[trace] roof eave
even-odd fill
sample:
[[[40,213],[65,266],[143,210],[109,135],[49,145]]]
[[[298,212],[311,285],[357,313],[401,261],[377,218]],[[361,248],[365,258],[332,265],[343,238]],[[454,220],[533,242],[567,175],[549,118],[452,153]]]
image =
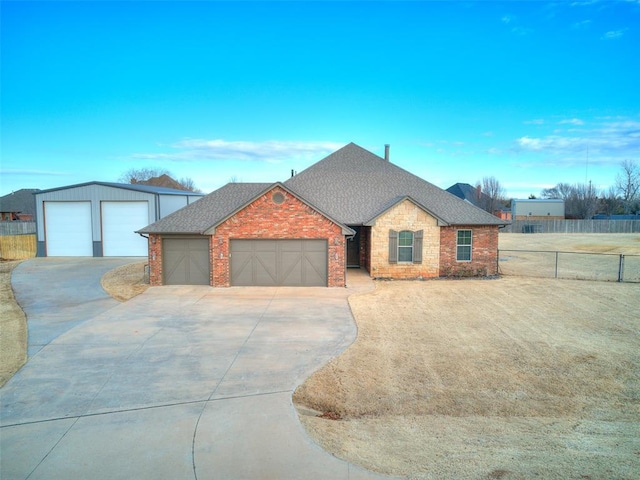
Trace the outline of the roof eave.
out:
[[[299,200],[328,219],[335,224],[341,227],[343,235],[351,236],[357,234],[354,230],[333,218],[306,200],[303,196],[287,187],[281,182],[275,182],[249,200],[213,225],[207,228],[202,234],[207,235],[211,235],[215,234],[215,229],[220,225],[258,199],[276,187],[280,187],[288,193],[294,196]]]

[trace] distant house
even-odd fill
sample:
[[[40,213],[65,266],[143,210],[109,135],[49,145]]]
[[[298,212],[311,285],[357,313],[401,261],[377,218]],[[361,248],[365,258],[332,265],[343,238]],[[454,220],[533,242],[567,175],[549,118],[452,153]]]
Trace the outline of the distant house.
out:
[[[154,186],[174,189],[177,190],[181,190],[190,191],[181,184],[181,183],[175,180],[167,174],[163,174],[157,177],[152,177],[146,180],[139,181],[132,179],[131,183],[133,184]]]
[[[35,195],[37,230],[37,256],[147,256],[147,239],[139,235],[135,231],[176,211],[202,198],[203,194],[155,186],[100,182],[91,182],[38,191]]]
[[[514,220],[556,220],[565,218],[565,207],[564,200],[560,199],[513,199],[511,205],[512,216]]]
[[[22,189],[0,197],[0,221],[33,221],[35,214],[35,202],[34,193],[40,191],[37,189]]]
[[[383,158],[351,143],[282,183],[230,183],[206,196],[201,200],[139,230],[149,237],[149,263],[151,284],[203,284],[217,287],[240,286],[346,286],[346,267],[365,268],[373,278],[406,279],[435,277],[449,275],[494,275],[497,269],[498,228],[508,223],[408,172],[390,162],[387,152]]]
[[[491,197],[482,191],[480,186],[475,187],[466,183],[457,183],[446,189],[446,191],[480,208],[485,209],[485,206],[491,204]],[[504,205],[499,205],[492,213],[499,218],[507,221],[511,220],[511,209]]]

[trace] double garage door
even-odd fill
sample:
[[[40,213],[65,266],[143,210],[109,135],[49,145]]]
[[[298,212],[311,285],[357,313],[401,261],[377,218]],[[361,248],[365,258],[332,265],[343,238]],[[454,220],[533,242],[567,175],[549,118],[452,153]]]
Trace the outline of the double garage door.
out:
[[[91,201],[81,201],[75,202],[45,201],[44,205],[45,221],[45,231],[47,256],[94,256],[92,212]],[[149,224],[149,207],[147,201],[135,201],[133,202],[101,202],[100,217],[100,227],[102,238],[102,256],[147,256],[147,240],[133,232]]]
[[[232,286],[327,286],[327,241],[323,240],[291,239],[293,240],[230,240],[230,282]],[[210,280],[209,238],[163,238],[163,268],[165,284],[209,284]]]
[[[231,284],[235,286],[327,286],[327,240],[308,240],[292,239],[290,240],[231,240]]]

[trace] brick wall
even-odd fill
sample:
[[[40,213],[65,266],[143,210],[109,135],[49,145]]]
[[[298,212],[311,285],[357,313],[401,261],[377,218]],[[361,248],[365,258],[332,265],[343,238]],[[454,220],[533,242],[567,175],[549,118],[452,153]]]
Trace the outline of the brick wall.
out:
[[[395,278],[402,279],[435,277],[439,276],[440,229],[437,225],[437,220],[409,200],[405,200],[380,216],[376,221],[375,225],[371,227],[370,242],[371,247],[370,260],[370,275],[375,278]],[[422,263],[418,264],[408,263],[399,263],[393,264],[389,263],[389,230],[401,231],[406,230],[414,231],[423,230],[423,240]]]
[[[452,276],[493,275],[497,274],[498,226],[456,226],[454,227],[442,227],[440,233],[440,276]],[[472,230],[472,262],[460,262],[456,261],[457,239],[457,230]]]
[[[328,239],[328,287],[345,287],[345,238],[340,227],[281,188],[276,187],[258,199],[217,227],[211,241],[211,254],[213,286],[226,287],[230,285],[230,268],[229,257],[230,239]],[[281,204],[275,204],[271,197],[276,192],[282,193],[286,200]]]

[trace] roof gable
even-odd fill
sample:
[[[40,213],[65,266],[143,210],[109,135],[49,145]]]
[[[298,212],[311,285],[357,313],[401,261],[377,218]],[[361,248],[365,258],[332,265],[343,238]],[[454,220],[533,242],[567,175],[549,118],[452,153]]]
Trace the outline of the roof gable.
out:
[[[403,197],[398,197],[391,200],[388,205],[385,205],[383,209],[377,214],[369,220],[363,224],[366,226],[373,226],[378,218],[382,216],[406,200],[412,203],[419,208],[437,220],[439,226],[446,226],[447,223],[430,211],[423,205],[408,196],[401,196]]]
[[[138,233],[186,233],[201,234],[223,221],[241,206],[245,205],[271,185],[266,183],[228,183],[219,189],[203,197],[196,202],[186,206],[150,225],[138,231]]]
[[[274,184],[258,183],[230,183],[211,193],[195,203],[187,206],[138,231],[138,233],[172,233],[213,234],[216,227],[267,193],[278,187],[290,194],[337,225],[341,227],[344,235],[354,235],[355,231],[330,216],[313,205],[278,181]]]
[[[454,225],[502,225],[508,223],[476,207],[353,143],[352,142],[284,182],[286,186],[301,194],[320,209],[347,225],[365,225],[382,212],[396,199],[409,197],[443,224]]]

